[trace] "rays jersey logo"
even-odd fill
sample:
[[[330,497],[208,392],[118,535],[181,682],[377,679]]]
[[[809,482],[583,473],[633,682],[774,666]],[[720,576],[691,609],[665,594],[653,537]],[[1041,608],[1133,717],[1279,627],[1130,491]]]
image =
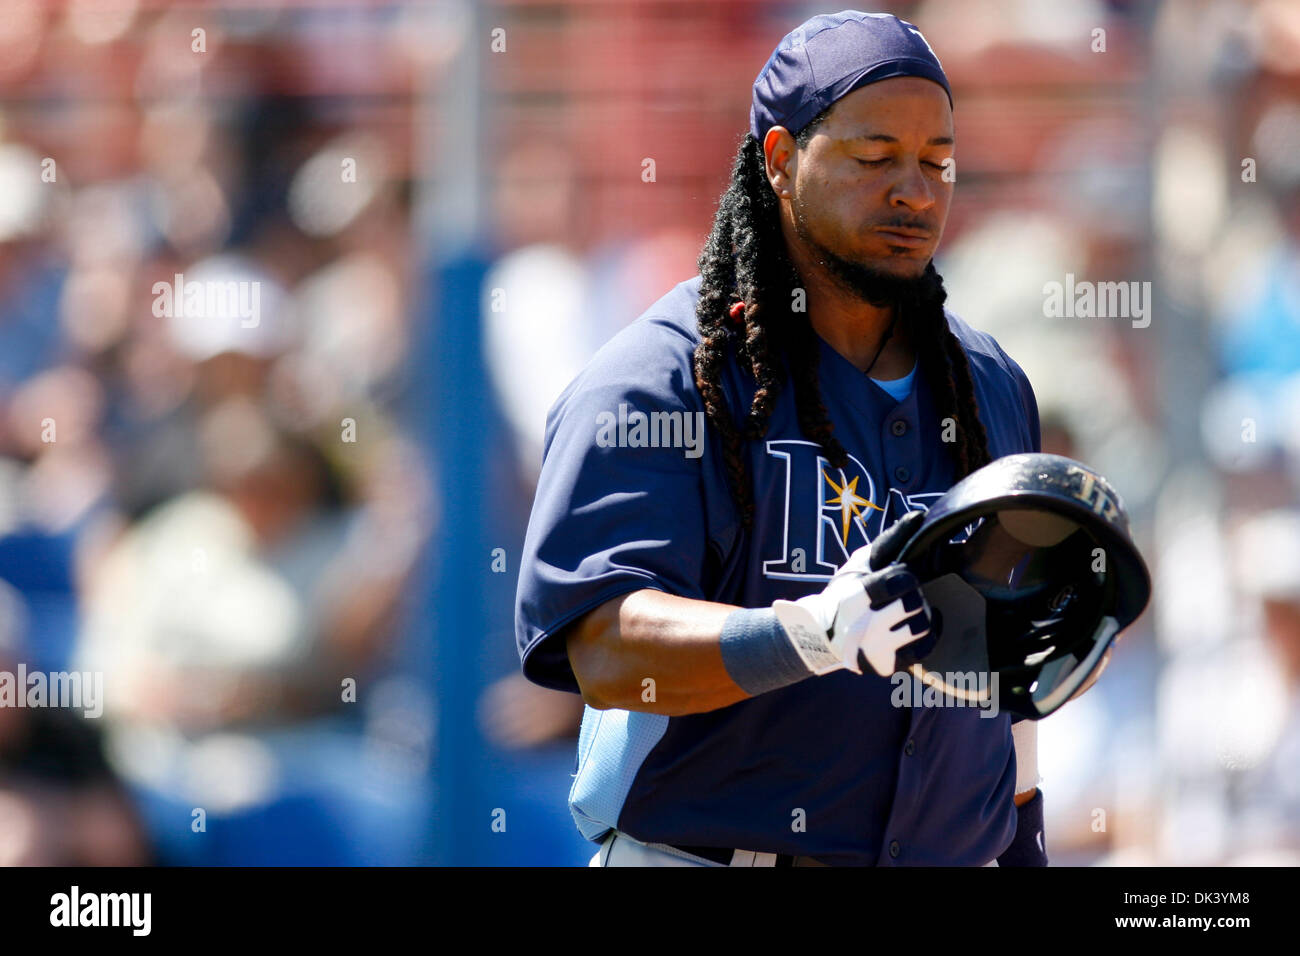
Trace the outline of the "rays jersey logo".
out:
[[[865,545],[907,511],[925,510],[942,492],[905,494],[893,488],[877,490],[868,470],[851,454],[846,469],[835,468],[825,459],[818,444],[800,440],[771,440],[766,443],[768,462],[784,470],[784,499],[777,497],[769,506],[784,507],[780,551],[762,561],[764,578],[807,581],[828,580],[852,552]]]

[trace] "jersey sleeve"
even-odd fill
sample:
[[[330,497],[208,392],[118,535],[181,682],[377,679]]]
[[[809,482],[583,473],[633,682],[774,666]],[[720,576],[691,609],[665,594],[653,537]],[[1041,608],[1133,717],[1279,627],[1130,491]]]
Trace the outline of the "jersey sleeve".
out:
[[[620,332],[565,391],[548,413],[543,462],[521,559],[515,611],[516,641],[525,677],[545,687],[579,692],[560,632],[576,618],[621,594],[649,587],[690,598],[703,598],[702,579],[708,543],[705,488],[710,450],[703,411],[691,372],[693,344],[680,327],[648,317]]]
[[[1022,367],[1004,352],[1003,356],[1008,364],[1018,389],[1026,418],[1026,423],[1029,433],[1031,446],[1029,451],[1037,453],[1042,451],[1040,412],[1032,385]]]
[[[1019,422],[1023,447],[1018,451],[1041,453],[1041,428],[1040,413],[1035,392],[1024,370],[992,336],[985,335],[985,340],[991,347],[995,359],[1010,377],[1014,390],[1014,399],[1019,411]]]
[[[981,397],[981,416],[985,421],[986,429],[997,422],[999,431],[998,454],[1041,452],[1041,429],[1040,414],[1034,390],[1023,368],[1012,358],[992,335],[975,329],[951,311],[945,310],[950,328],[962,343],[973,365],[991,362],[991,367],[985,366],[986,373],[995,368],[1002,374],[986,378],[987,388]],[[1004,423],[1009,424],[1014,420],[1013,430],[1006,430]],[[985,418],[986,412],[994,418]]]

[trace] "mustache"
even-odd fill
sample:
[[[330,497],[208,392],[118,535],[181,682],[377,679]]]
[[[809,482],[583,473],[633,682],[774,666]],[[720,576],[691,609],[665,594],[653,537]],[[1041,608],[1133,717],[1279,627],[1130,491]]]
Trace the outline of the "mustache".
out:
[[[936,224],[930,220],[922,219],[911,219],[897,218],[888,221],[884,221],[871,224],[870,229],[910,229],[936,232]]]

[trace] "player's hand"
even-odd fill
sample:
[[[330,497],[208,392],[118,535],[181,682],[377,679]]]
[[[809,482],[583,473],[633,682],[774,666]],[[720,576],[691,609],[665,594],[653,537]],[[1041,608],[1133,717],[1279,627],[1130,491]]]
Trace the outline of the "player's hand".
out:
[[[884,677],[929,653],[938,634],[931,636],[931,613],[913,573],[893,561],[922,518],[922,512],[913,512],[900,519],[869,545],[854,552],[820,593],[792,601],[778,600],[772,605],[778,619],[810,670],[818,674],[846,668],[860,674],[868,667]]]

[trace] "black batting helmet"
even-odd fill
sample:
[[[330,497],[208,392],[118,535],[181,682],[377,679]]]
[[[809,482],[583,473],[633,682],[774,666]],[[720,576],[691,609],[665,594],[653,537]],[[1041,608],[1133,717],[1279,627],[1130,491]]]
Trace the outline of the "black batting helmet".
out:
[[[934,613],[933,640],[927,640],[905,667],[917,678],[963,697],[971,685],[964,680],[955,687],[945,674],[995,673],[999,707],[1038,720],[1062,706],[1097,668],[1116,635],[1142,612],[1150,596],[1150,575],[1131,537],[1123,501],[1104,477],[1081,463],[1061,456],[1035,453],[1001,457],[962,480],[936,501],[897,558],[917,576]]]

